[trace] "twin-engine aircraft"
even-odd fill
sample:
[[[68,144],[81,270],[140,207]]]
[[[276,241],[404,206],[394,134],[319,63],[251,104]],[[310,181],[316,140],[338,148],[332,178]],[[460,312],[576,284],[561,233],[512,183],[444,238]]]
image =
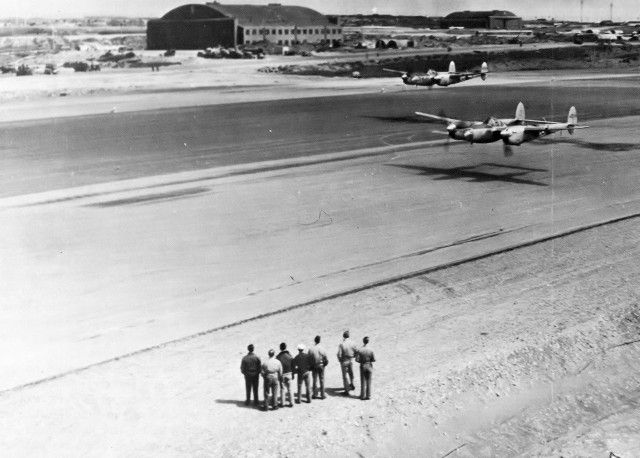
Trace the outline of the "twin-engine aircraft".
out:
[[[501,119],[490,117],[483,121],[468,121],[460,120],[418,112],[416,114],[423,117],[447,123],[447,132],[450,138],[457,140],[462,140],[471,143],[489,143],[502,140],[504,145],[504,152],[506,156],[512,155],[511,145],[519,145],[559,131],[566,130],[572,135],[575,129],[581,129],[589,127],[584,125],[578,125],[577,114],[574,105],[570,109],[566,123],[551,122],[544,120],[532,120],[526,119],[524,106],[521,101],[516,108],[515,119]]]
[[[401,74],[401,78],[404,84],[408,85],[433,87],[434,85],[443,86],[447,86],[469,80],[478,77],[485,81],[488,72],[488,68],[486,62],[482,63],[480,72],[456,72],[455,62],[451,61],[449,65],[449,71],[446,73],[440,73],[431,69],[425,73],[409,72],[383,68],[384,71],[392,72]]]

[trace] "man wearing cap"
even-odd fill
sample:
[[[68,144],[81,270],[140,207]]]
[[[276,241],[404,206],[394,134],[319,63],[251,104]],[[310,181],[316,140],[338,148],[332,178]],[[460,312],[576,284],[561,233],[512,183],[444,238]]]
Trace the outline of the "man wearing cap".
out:
[[[371,395],[371,388],[373,367],[372,365],[375,360],[374,352],[371,348],[367,346],[369,342],[369,337],[363,337],[363,345],[356,354],[356,359],[360,364],[360,368],[361,390],[360,399],[365,400],[369,400]]]
[[[269,359],[262,364],[262,372],[264,387],[264,411],[268,410],[270,395],[273,405],[273,410],[277,410],[278,398],[278,389],[282,375],[282,366],[279,360],[275,356],[275,351],[271,348],[268,352]]]
[[[314,338],[315,345],[309,348],[309,355],[313,361],[313,398],[325,399],[324,381],[325,377],[325,367],[328,363],[327,353],[320,344],[321,338],[319,335]]]
[[[349,331],[348,330],[343,333],[343,341],[339,346],[337,356],[341,366],[344,388],[343,394],[348,396],[350,391],[355,389],[354,382],[353,367],[353,360],[355,357],[357,349],[355,342],[351,340]]]
[[[312,375],[311,371],[313,366],[313,361],[309,355],[305,351],[306,347],[302,343],[297,346],[298,352],[293,361],[294,369],[294,374],[298,376],[297,385],[296,403],[300,403],[301,395],[301,389],[303,381],[304,381],[306,388],[306,392],[307,402],[310,403],[311,399],[310,387]]]
[[[253,392],[253,401],[254,405],[258,405],[258,395],[259,379],[261,367],[261,361],[259,357],[253,353],[254,351],[254,344],[249,344],[247,348],[249,353],[243,357],[241,363],[241,371],[245,378],[246,398],[245,405],[249,405],[252,390]]]
[[[280,394],[281,392],[280,406],[284,407],[285,390],[289,407],[293,407],[293,401],[291,389],[291,382],[294,378],[293,369],[293,358],[287,349],[286,343],[282,342],[280,345],[280,352],[276,357],[280,362],[282,366],[283,374],[280,384]]]

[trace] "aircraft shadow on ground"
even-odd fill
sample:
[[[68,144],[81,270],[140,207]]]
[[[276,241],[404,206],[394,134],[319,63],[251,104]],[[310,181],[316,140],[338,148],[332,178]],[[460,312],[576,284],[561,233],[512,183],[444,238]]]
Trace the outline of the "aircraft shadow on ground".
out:
[[[437,180],[467,179],[476,182],[491,182],[500,181],[509,183],[530,185],[537,186],[548,186],[548,184],[521,178],[531,172],[548,172],[544,169],[535,169],[515,166],[511,166],[488,163],[478,164],[479,165],[448,168],[443,168],[422,166],[405,164],[386,164],[394,167],[403,168],[417,171],[420,175],[433,176]],[[515,172],[501,174],[482,172],[474,169],[487,166],[514,169],[521,171]]]
[[[556,137],[547,139],[543,138],[538,140],[539,143],[550,144],[558,143],[571,144],[584,149],[589,149],[598,151],[621,152],[637,150],[640,150],[640,143],[600,143],[592,142],[580,139],[566,138],[560,138]]]

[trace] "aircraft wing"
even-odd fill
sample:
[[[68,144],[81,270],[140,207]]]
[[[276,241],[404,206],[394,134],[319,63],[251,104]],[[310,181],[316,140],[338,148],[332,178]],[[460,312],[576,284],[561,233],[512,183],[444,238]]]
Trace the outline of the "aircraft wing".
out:
[[[430,114],[419,112],[415,112],[416,115],[424,117],[431,119],[448,123],[457,123],[461,122],[461,120],[445,117]]]
[[[543,120],[521,119],[520,119],[518,121],[524,124],[528,124],[527,123],[535,125],[546,125],[561,124],[558,122]]]
[[[450,76],[459,78],[462,77],[470,78],[475,77],[479,77],[483,74],[480,72],[457,72],[453,73],[450,73]]]
[[[396,73],[401,74],[407,74],[408,72],[398,70],[383,68],[382,70],[384,71]]]

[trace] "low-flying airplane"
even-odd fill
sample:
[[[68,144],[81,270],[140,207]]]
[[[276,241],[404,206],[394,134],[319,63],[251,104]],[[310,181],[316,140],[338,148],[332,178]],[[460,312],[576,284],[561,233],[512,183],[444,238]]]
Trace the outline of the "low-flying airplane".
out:
[[[401,74],[401,78],[406,85],[422,86],[426,86],[430,88],[435,85],[444,86],[448,86],[452,84],[456,84],[474,78],[479,77],[485,80],[488,72],[488,68],[486,62],[482,63],[480,72],[456,72],[455,62],[451,61],[449,65],[449,71],[446,73],[440,73],[431,69],[425,73],[409,72],[383,68],[384,71],[392,72]]]
[[[526,119],[524,106],[521,101],[518,105],[513,119],[501,119],[490,117],[483,121],[466,121],[418,112],[416,114],[423,117],[447,123],[447,132],[449,137],[456,140],[462,140],[471,143],[489,143],[502,140],[506,157],[512,155],[511,145],[518,145],[559,131],[566,130],[571,134],[577,129],[589,127],[577,124],[577,113],[575,107],[570,108],[566,123],[551,122],[544,120],[532,120]]]

